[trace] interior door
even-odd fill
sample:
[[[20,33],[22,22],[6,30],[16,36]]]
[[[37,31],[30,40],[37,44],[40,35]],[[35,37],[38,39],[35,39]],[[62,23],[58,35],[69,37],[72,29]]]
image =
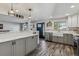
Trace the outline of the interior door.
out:
[[[39,37],[42,38],[43,38],[43,33],[44,23],[37,23],[37,31],[39,31]]]

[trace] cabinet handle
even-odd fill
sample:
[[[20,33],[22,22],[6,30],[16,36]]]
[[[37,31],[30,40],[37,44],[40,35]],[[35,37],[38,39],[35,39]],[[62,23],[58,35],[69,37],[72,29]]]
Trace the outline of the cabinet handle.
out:
[[[16,43],[16,41],[12,41],[12,45],[15,45]]]
[[[34,38],[33,36],[32,39]]]
[[[16,44],[16,41],[14,41],[14,44]]]

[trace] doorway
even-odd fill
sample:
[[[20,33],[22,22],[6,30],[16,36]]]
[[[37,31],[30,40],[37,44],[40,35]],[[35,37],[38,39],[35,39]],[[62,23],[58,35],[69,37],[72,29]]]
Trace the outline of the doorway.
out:
[[[37,23],[37,31],[39,31],[39,38],[44,38],[44,27],[45,23],[44,22],[42,23]]]

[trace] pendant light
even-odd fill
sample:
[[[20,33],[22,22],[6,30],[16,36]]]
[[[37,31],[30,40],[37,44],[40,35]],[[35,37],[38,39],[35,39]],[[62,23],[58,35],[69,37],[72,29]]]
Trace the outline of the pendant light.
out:
[[[8,13],[8,15],[13,15],[13,17],[15,13],[13,9],[13,3],[11,3],[11,9]]]
[[[31,13],[32,9],[30,8],[29,10],[28,8],[29,14],[28,18],[31,18]]]

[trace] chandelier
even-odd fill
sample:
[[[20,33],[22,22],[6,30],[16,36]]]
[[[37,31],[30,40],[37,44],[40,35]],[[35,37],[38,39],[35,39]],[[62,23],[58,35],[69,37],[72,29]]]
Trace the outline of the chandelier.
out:
[[[13,8],[13,3],[11,3],[11,8],[9,12],[8,10],[8,15],[17,17],[18,18],[22,18],[23,20],[24,16],[17,13],[18,12],[17,8],[15,11]]]

